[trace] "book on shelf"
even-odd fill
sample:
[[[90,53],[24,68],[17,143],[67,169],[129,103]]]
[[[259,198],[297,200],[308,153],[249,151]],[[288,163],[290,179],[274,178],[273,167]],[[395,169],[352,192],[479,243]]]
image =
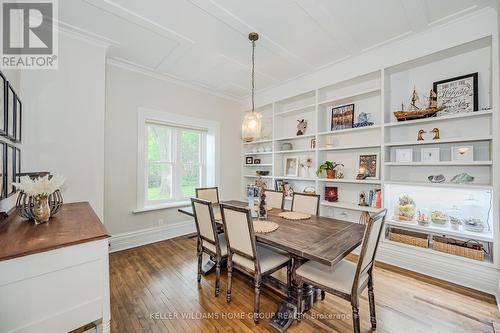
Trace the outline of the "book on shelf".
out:
[[[374,190],[370,190],[368,194],[368,198],[367,203],[369,207],[376,208],[381,208],[382,198],[382,193],[381,189],[372,189]]]

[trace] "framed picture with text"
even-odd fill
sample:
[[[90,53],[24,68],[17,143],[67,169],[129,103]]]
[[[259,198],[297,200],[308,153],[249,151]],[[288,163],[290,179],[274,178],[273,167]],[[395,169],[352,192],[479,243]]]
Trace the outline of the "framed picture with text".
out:
[[[450,114],[464,113],[476,111],[478,110],[478,72],[469,74],[435,82],[433,84],[433,89],[437,96],[437,105],[445,108],[441,111],[439,111],[438,116]]]

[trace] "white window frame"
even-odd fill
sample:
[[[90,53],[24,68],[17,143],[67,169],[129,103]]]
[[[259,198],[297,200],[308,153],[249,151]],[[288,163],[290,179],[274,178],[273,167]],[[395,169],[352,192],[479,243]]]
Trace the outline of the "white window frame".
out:
[[[167,202],[155,203],[148,202],[147,197],[147,163],[147,151],[146,124],[152,122],[169,126],[185,127],[189,129],[205,129],[206,152],[205,163],[203,173],[205,177],[202,177],[203,186],[214,186],[218,184],[220,175],[218,162],[220,159],[220,138],[219,140],[220,127],[218,122],[186,116],[179,114],[145,108],[138,108],[138,129],[137,180],[137,204],[134,212],[142,212],[146,211],[179,207],[190,205],[190,201],[185,199],[173,200]],[[177,166],[180,167],[179,162]]]

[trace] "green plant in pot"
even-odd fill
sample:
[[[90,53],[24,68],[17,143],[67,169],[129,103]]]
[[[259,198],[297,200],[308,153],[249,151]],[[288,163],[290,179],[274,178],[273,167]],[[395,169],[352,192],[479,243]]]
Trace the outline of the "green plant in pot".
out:
[[[319,166],[317,172],[315,173],[319,176],[320,175],[322,171],[326,171],[327,177],[329,179],[334,179],[336,176],[336,171],[335,169],[339,166],[344,166],[343,164],[329,161],[325,161],[324,163]]]

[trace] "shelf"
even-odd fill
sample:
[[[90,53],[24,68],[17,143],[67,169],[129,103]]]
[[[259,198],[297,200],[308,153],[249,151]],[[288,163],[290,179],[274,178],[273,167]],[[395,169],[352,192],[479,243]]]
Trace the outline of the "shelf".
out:
[[[277,179],[290,180],[305,181],[309,181],[313,182],[317,179],[314,178],[308,177],[303,177],[285,176],[277,176],[275,178]]]
[[[492,165],[492,161],[442,161],[438,162],[410,162],[406,163],[390,162],[386,162],[385,165],[388,166],[473,166],[478,165],[476,166]]]
[[[480,111],[466,113],[450,115],[445,116],[428,118],[415,120],[397,122],[389,123],[385,124],[386,127],[405,126],[416,124],[427,123],[439,121],[445,121],[453,119],[465,119],[473,117],[478,117],[492,114],[492,110],[482,110]]]
[[[305,134],[307,135],[294,136],[288,137],[278,138],[274,141],[285,141],[297,139],[307,138],[311,138],[317,136],[314,134]]]
[[[273,141],[272,139],[267,139],[263,140],[259,140],[250,142],[244,142],[243,145],[249,145],[258,144],[269,143]]]
[[[484,232],[482,233],[477,233],[464,230],[453,230],[449,224],[444,227],[439,227],[432,224],[428,226],[423,226],[419,225],[415,222],[402,222],[391,219],[386,219],[385,223],[392,226],[419,231],[430,234],[438,235],[442,236],[443,235],[456,237],[467,240],[472,239],[480,241],[493,242],[494,239],[491,233]]]
[[[380,212],[384,209],[382,208],[377,208],[364,206],[360,206],[356,204],[344,202],[335,202],[321,201],[320,205],[330,207],[339,208],[358,211],[366,211],[370,213],[376,213]]]
[[[272,154],[272,152],[259,152],[255,153],[249,152],[245,152],[247,153],[242,154],[246,156],[253,155],[263,155]]]
[[[441,139],[429,141],[422,140],[424,141],[417,141],[395,142],[391,142],[385,143],[385,146],[391,147],[392,146],[406,146],[421,145],[438,144],[449,143],[462,142],[485,141],[489,141],[493,140],[491,135],[489,136],[470,137],[458,138]]]
[[[380,88],[373,88],[363,91],[359,92],[342,96],[341,96],[331,99],[319,102],[318,105],[321,105],[334,104],[337,102],[344,101],[342,100],[352,99],[358,96],[363,96],[361,95],[369,94],[380,91],[382,89]]]
[[[249,175],[245,175],[242,177],[249,178],[259,178],[259,177],[263,179],[271,179],[274,177],[272,176],[265,176]]]
[[[342,146],[326,148],[320,148],[317,150],[322,151],[341,150],[361,149],[374,148],[379,148],[382,146],[379,144],[366,144],[368,145],[364,145]]]
[[[376,125],[362,127],[352,128],[339,130],[320,132],[318,134],[319,136],[324,135],[330,135],[346,133],[355,132],[359,132],[364,131],[381,128],[381,125],[377,124],[374,124]]]
[[[438,187],[447,188],[470,189],[478,189],[491,190],[492,186],[488,184],[469,184],[443,183],[420,182],[397,181],[385,181],[385,184],[401,185],[408,186],[417,186]]]
[[[291,115],[304,112],[301,112],[311,108],[315,108],[315,104],[309,104],[309,105],[298,107],[275,113],[275,116],[290,115]],[[314,111],[313,109],[312,111]]]
[[[371,179],[357,180],[353,179],[334,179],[320,178],[322,179],[318,179],[318,181],[327,182],[341,183],[354,184],[382,184],[382,182],[381,180]]]
[[[271,164],[244,164],[244,167],[270,167],[273,165]]]
[[[282,154],[295,153],[310,152],[314,152],[315,150],[316,149],[312,149],[308,148],[310,149],[305,149],[291,150],[277,151],[274,153],[278,154]]]

